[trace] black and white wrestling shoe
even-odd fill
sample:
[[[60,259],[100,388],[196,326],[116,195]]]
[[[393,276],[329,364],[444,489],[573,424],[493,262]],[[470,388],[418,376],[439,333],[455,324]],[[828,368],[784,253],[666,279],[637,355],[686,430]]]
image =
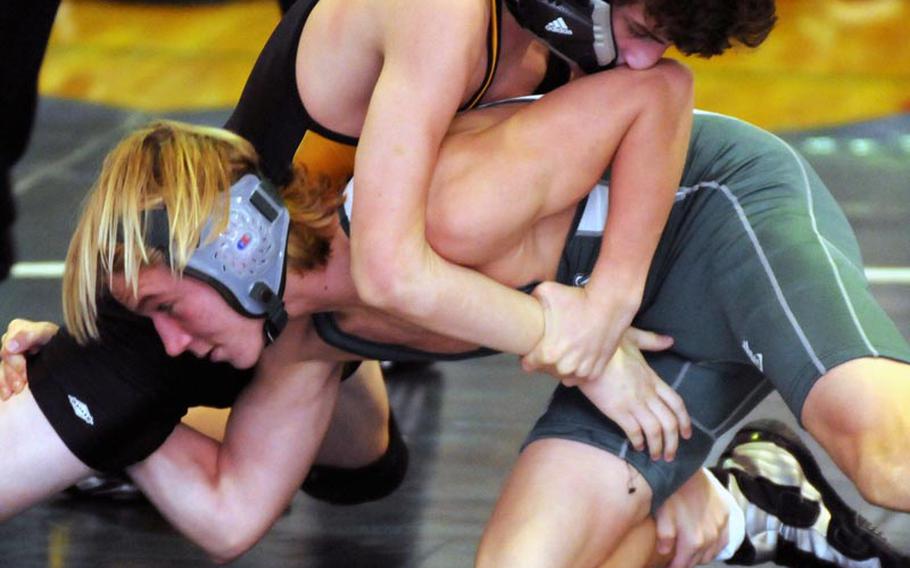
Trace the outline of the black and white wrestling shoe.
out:
[[[64,491],[67,496],[74,499],[102,501],[125,502],[144,501],[145,497],[139,489],[125,473],[96,473],[78,482]]]
[[[894,549],[869,522],[846,504],[823,477],[818,464],[796,434],[778,421],[764,420],[748,424],[737,433],[712,471],[731,492],[745,514],[746,538],[739,550],[727,563],[737,565],[752,565],[771,562],[784,566],[803,568],[825,567],[862,568],[910,568],[910,558]]]

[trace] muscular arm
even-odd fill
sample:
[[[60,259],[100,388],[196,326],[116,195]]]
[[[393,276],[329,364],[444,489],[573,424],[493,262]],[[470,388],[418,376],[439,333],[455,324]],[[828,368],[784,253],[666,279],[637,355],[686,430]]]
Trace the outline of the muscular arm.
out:
[[[388,23],[384,39],[384,63],[370,103],[359,145],[355,167],[358,185],[352,218],[352,273],[359,293],[366,302],[433,331],[510,352],[525,353],[539,340],[543,330],[543,317],[537,302],[473,271],[456,266],[440,257],[427,243],[425,233],[426,195],[442,139],[470,80],[469,74],[482,59],[486,33],[483,2],[455,2],[451,0],[429,0],[395,8],[406,19]]]
[[[338,370],[333,362],[298,363],[278,369],[261,368],[254,381],[243,393],[233,408],[223,442],[219,443],[182,425],[178,426],[162,447],[144,461],[130,468],[129,473],[159,510],[178,529],[219,561],[230,560],[253,546],[275,522],[300,486],[321,443],[333,410],[338,387]]]

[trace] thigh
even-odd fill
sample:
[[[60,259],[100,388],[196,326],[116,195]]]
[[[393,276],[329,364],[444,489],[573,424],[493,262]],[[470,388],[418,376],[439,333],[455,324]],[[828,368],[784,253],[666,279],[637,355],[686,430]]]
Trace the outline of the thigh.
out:
[[[616,456],[636,469],[646,481],[652,495],[650,510],[655,512],[670,495],[683,485],[705,461],[716,439],[752,409],[770,392],[771,385],[758,374],[736,365],[690,361],[671,353],[645,354],[649,364],[665,383],[673,387],[684,400],[693,422],[693,436],[687,440],[681,440],[676,458],[672,462],[651,460],[648,453],[635,451],[620,428],[611,420],[605,416],[576,388],[557,387],[547,409],[534,426],[528,438],[528,443],[544,439],[560,439],[573,441],[593,447],[604,453]]]
[[[0,461],[0,522],[53,495],[91,472],[90,468],[78,459],[67,447],[47,420],[35,401],[30,389],[26,388],[23,392],[0,405],[0,445],[3,449],[3,455]]]
[[[650,492],[640,475],[624,461],[611,454],[585,444],[563,439],[537,440],[524,449],[507,481],[482,539],[478,556],[478,567],[519,566],[528,567],[593,566],[602,561],[607,553],[615,547],[630,528],[641,522],[647,515]]]
[[[816,381],[838,365],[863,357],[885,357],[910,362],[910,347],[871,293],[863,271],[858,245],[843,212],[808,165],[779,141],[752,163],[753,174],[733,173],[693,183],[682,200],[676,203],[650,275],[643,309],[635,321],[638,326],[672,335],[676,340],[674,351],[693,361],[724,361],[764,375],[775,387],[796,417],[800,418],[805,400]]]

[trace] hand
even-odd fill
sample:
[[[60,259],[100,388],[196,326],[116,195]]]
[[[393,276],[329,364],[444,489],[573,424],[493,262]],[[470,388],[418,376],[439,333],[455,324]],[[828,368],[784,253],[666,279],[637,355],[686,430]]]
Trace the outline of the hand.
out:
[[[595,406],[623,430],[636,450],[644,451],[646,441],[652,460],[660,459],[662,454],[667,461],[673,461],[678,446],[680,433],[687,440],[691,435],[691,421],[682,398],[653,371],[644,359],[641,350],[656,351],[666,349],[672,345],[672,338],[634,328],[628,328],[621,338],[619,347],[602,375],[596,380],[581,383],[577,385]],[[563,384],[574,386],[572,380],[565,380]]]
[[[58,325],[48,322],[36,322],[20,319],[15,319],[10,322],[6,331],[0,339],[0,400],[6,400],[23,390],[27,381],[26,354],[34,354],[53,337],[59,329]]]
[[[546,282],[537,286],[533,294],[540,302],[544,312],[545,326],[544,336],[532,350],[522,358],[522,366],[527,371],[541,370],[561,379],[570,377],[582,380],[593,380],[602,375],[618,344],[620,336],[630,324],[640,301],[631,301],[624,295],[609,297],[592,297],[584,288],[567,286],[553,282]]]
[[[659,508],[655,515],[657,538],[657,552],[662,555],[674,554],[668,568],[689,568],[693,566],[712,562],[726,545],[728,538],[727,526],[729,515],[728,506],[707,477],[711,474],[701,469],[691,478]]]

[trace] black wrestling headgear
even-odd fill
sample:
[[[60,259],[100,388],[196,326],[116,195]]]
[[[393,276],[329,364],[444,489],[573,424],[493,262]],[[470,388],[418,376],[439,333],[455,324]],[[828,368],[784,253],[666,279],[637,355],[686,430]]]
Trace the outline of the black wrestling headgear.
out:
[[[576,64],[587,74],[611,68],[615,65],[618,51],[613,34],[610,3],[605,0],[506,0],[507,6],[520,25],[545,42],[554,53]]]

